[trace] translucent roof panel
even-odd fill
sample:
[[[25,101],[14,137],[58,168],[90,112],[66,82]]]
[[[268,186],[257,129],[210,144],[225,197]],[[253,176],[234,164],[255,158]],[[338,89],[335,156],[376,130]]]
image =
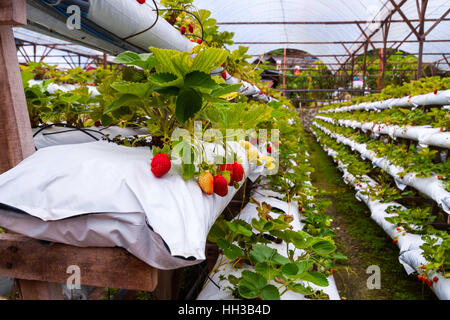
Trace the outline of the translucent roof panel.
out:
[[[43,56],[42,61],[50,65],[57,65],[62,69],[69,69],[77,66],[86,67],[96,63],[92,58],[99,57],[103,58],[103,53],[86,47],[68,42],[23,28],[18,27],[14,29],[14,36],[16,40],[22,41],[28,45],[22,46],[18,51],[19,63],[27,63],[29,58],[33,62],[35,53],[36,55],[36,61],[39,62]],[[33,46],[28,44],[36,43],[36,52]],[[113,57],[108,56],[108,61],[113,61]],[[50,52],[48,47],[55,46]]]
[[[228,0],[224,1],[194,0],[196,7],[210,10],[214,18],[219,22],[315,22],[316,24],[231,24],[218,25],[221,31],[227,30],[235,33],[234,41],[237,43],[230,48],[235,49],[240,43],[250,47],[249,54],[261,54],[275,49],[284,48],[299,49],[314,55],[347,55],[346,49],[341,42],[352,52],[362,53],[361,44],[351,45],[352,41],[365,41],[363,34],[356,24],[320,24],[316,22],[363,21],[381,21],[387,18],[394,8],[390,0],[244,0]],[[450,8],[450,0],[434,0],[429,2],[425,19],[438,19]],[[406,23],[392,23],[387,41],[404,40],[412,31]],[[450,39],[450,21],[442,21],[426,38],[431,40]],[[426,42],[424,46],[424,53],[450,53],[450,42]],[[418,19],[416,0],[408,0],[400,7],[409,19]],[[382,40],[381,32],[376,32],[380,27],[380,23],[364,23],[360,25],[367,34],[375,33],[373,40],[378,41]],[[418,53],[418,43],[405,43],[399,48],[411,53]],[[424,62],[433,62],[443,57],[436,55],[424,55]],[[326,63],[337,63],[334,56],[319,58]],[[395,13],[391,18],[395,20],[403,20],[399,14]],[[374,43],[375,47],[381,48],[383,43]],[[340,62],[346,61],[347,57],[338,57]],[[416,40],[416,36],[412,35],[407,40]],[[435,22],[427,22],[426,29]],[[394,0],[398,5],[402,0]],[[329,42],[325,44],[319,44],[315,42]],[[418,22],[413,22],[414,26],[418,26]],[[388,47],[395,43],[389,42]],[[336,69],[337,65],[330,68]],[[291,44],[282,44],[287,42]]]

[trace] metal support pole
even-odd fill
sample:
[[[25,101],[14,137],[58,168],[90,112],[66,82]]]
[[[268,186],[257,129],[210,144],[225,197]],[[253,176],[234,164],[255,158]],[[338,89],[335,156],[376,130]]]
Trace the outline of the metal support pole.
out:
[[[366,42],[366,44],[364,46],[364,53],[363,70],[363,95],[365,95],[366,81],[367,63],[367,58],[368,42]]]
[[[423,70],[423,47],[426,36],[425,35],[425,25],[424,27],[425,21],[424,23],[426,8],[427,8],[428,0],[423,0],[421,1],[421,5],[420,9],[418,6],[418,11],[420,22],[418,34],[419,48],[418,60],[417,79],[420,79],[422,76]]]
[[[284,55],[283,72],[283,91],[286,87],[286,60],[287,50],[288,49],[284,48]],[[284,91],[283,94],[284,95],[285,95]]]

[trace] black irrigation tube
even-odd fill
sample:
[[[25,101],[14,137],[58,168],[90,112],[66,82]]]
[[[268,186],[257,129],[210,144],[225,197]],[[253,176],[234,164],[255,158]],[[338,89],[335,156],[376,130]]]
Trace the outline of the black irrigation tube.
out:
[[[41,127],[39,129],[36,133],[33,134],[33,138],[35,137],[44,130],[51,127],[55,126],[56,127],[61,127],[73,129],[74,130],[62,131],[63,132],[48,133],[45,135],[50,135],[64,133],[74,131],[80,131],[84,133],[92,138],[97,141],[101,140],[100,139],[89,133],[89,131],[101,134],[104,137],[110,142],[110,140],[107,135],[106,135],[100,131],[96,131],[91,129],[86,129],[77,127],[72,125],[61,123],[56,123],[54,124],[48,124]]]
[[[156,0],[152,0],[155,7],[156,8],[152,11],[156,11],[156,19],[154,23],[148,28],[144,30],[134,34],[122,39],[123,41],[127,41],[129,39],[142,34],[152,29],[157,23],[159,19],[159,11],[160,11],[155,1]]]
[[[202,42],[204,41],[209,45],[204,39],[204,29],[202,24],[199,18],[193,13],[183,9],[160,9],[156,8],[158,9],[152,10],[155,11],[159,10],[160,12],[169,11],[176,11],[183,12],[187,13],[191,15],[198,21],[201,28],[202,33],[201,38]],[[194,36],[198,37],[199,36],[193,35]]]

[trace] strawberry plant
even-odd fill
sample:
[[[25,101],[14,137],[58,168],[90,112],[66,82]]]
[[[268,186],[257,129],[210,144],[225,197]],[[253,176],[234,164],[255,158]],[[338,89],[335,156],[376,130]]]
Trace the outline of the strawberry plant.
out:
[[[273,208],[266,203],[260,203],[255,200],[250,199],[256,206],[258,213],[258,218],[254,218],[250,224],[238,219],[229,222],[224,220],[218,220],[211,230],[208,239],[216,243],[223,251],[224,257],[234,262],[231,268],[241,268],[245,265],[253,266],[254,271],[243,270],[240,277],[232,275],[222,277],[222,280],[227,279],[231,285],[230,289],[237,298],[252,299],[277,300],[289,290],[313,297],[318,295],[307,283],[311,283],[323,287],[328,286],[327,274],[324,272],[334,267],[333,260],[337,258],[346,258],[341,255],[335,255],[336,249],[333,241],[327,237],[314,237],[303,231],[292,231],[289,225],[293,218],[285,214],[279,214],[278,217],[273,217]],[[272,242],[277,243],[281,239],[286,245],[286,252],[283,256],[276,250],[265,245]],[[225,261],[219,263],[219,269]],[[278,287],[272,283],[279,283]]]

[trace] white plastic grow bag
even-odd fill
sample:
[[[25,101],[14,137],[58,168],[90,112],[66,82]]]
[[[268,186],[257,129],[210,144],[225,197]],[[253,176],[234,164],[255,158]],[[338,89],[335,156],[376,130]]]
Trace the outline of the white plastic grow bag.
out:
[[[90,5],[88,15],[88,19],[105,29],[121,38],[125,38],[145,30],[149,28],[156,20],[156,13],[151,4],[140,4],[136,1],[108,0],[90,0]],[[170,49],[182,51],[191,51],[195,44],[190,41],[164,19],[160,17],[155,25],[150,30],[129,39],[127,41],[145,50],[151,46],[166,49]]]
[[[425,94],[412,97],[394,98],[382,101],[371,102],[367,102],[356,105],[349,106],[326,110],[321,111],[321,113],[328,113],[347,112],[357,110],[364,110],[368,111],[373,110],[381,110],[396,107],[410,107],[414,108],[419,106],[430,105],[440,105],[442,106],[450,104],[450,90],[446,90],[442,91],[439,91],[435,94],[434,92],[432,93]]]
[[[205,244],[209,229],[237,191],[230,187],[228,195],[223,198],[216,195],[206,196],[194,180],[184,181],[180,174],[180,166],[174,165],[171,171],[160,180],[150,172],[151,152],[149,148],[130,148],[100,141],[91,143],[59,146],[41,149],[14,168],[0,176],[0,203],[6,206],[0,215],[0,225],[8,229],[34,238],[48,240],[47,235],[51,240],[81,246],[91,246],[124,242],[132,245],[123,247],[130,251],[148,251],[153,244],[138,240],[129,232],[122,233],[121,217],[133,213],[145,214],[144,220],[164,241],[173,256],[200,260],[205,259]],[[97,215],[98,214],[115,214],[115,218],[103,226],[99,223],[93,224],[97,229],[76,229],[72,234],[65,225],[54,229],[50,225],[60,221],[66,222]],[[242,160],[246,176],[254,180],[265,169],[248,163],[245,151],[235,142],[230,142],[231,146]],[[36,223],[40,228],[29,228],[27,223],[17,224],[17,215],[14,224],[7,213],[11,211],[17,213],[17,209],[24,213],[22,217],[36,217],[41,223]],[[161,263],[155,257],[141,258],[151,265],[164,269],[171,269],[174,265]],[[211,144],[205,144],[210,157],[214,155]],[[223,149],[216,152],[223,155]]]
[[[67,92],[72,91],[78,88],[80,88],[80,85],[68,84],[63,84],[50,83],[47,87],[47,91],[51,94],[55,93],[57,91]],[[92,97],[98,96],[100,94],[98,90],[95,86],[86,86],[88,89]],[[42,84],[43,80],[29,80],[28,83],[31,86],[38,85]]]
[[[430,126],[395,126],[383,124],[377,124],[370,122],[363,123],[352,120],[340,120],[336,121],[330,117],[317,116],[316,118],[326,122],[355,129],[358,128],[366,132],[368,131],[377,134],[385,134],[394,139],[399,138],[414,140],[418,142],[420,146],[426,147],[430,145],[443,148],[450,148],[450,132],[441,132],[440,128],[433,128]]]
[[[327,134],[338,142],[346,145],[359,152],[362,158],[371,160],[374,165],[381,168],[393,177],[399,188],[403,190],[406,186],[410,186],[426,195],[435,201],[446,213],[450,213],[450,193],[446,191],[441,181],[437,177],[437,175],[433,175],[427,178],[416,177],[415,173],[407,173],[402,179],[397,175],[405,170],[404,168],[392,165],[386,158],[378,158],[376,153],[367,149],[365,144],[360,144],[342,135],[334,133],[314,122],[315,126]]]
[[[323,145],[322,147],[333,159],[338,164],[338,168],[343,172],[343,178],[346,183],[351,183],[357,191],[356,197],[367,205],[371,213],[371,218],[393,239],[398,238],[397,246],[400,248],[399,261],[403,266],[408,274],[419,271],[419,266],[426,264],[427,262],[423,256],[420,247],[424,242],[419,235],[398,231],[394,225],[385,220],[386,216],[391,216],[386,211],[387,207],[392,205],[404,208],[403,206],[397,203],[381,203],[377,200],[373,201],[367,196],[362,194],[361,191],[366,190],[367,186],[365,182],[361,183],[345,169],[345,165],[340,161],[336,160],[337,152]],[[438,277],[438,282],[433,282],[431,288],[439,299],[444,300],[450,300],[450,279],[445,278],[441,273],[429,273],[428,278]],[[376,182],[367,176],[363,176],[364,180],[369,181],[366,183],[373,186]],[[320,144],[320,140],[313,130],[313,132]]]
[[[239,277],[244,269],[253,271],[252,266],[246,266],[240,269],[230,271],[224,266],[218,268],[219,263],[223,258],[226,263],[228,261],[226,257],[219,255],[218,262],[214,268],[219,270],[209,275],[212,281],[208,279],[203,289],[196,300],[236,300],[231,291],[225,287],[231,286],[227,279],[220,281],[220,277],[225,274],[232,275]],[[289,203],[270,197],[259,196],[258,194],[252,194],[256,201],[268,203],[273,207],[283,210],[286,213],[294,216],[294,221],[291,222],[294,231],[298,231],[302,229],[304,225],[300,221],[301,217],[295,203]],[[340,298],[333,276],[328,277],[329,286],[325,287],[320,287],[313,284],[310,284],[313,289],[318,290],[322,290],[329,295],[330,300],[340,300]],[[252,203],[248,203],[239,216],[240,219],[250,223],[253,218],[258,218],[258,214],[256,209],[256,205]],[[304,295],[288,290],[281,298],[281,300],[308,300]],[[277,250],[280,255],[286,255],[286,243],[279,244],[271,243],[266,245]],[[282,285],[271,280],[270,284],[280,287]],[[296,251],[296,258],[300,253],[299,249]],[[271,213],[275,218],[278,214],[273,212]],[[220,287],[219,289],[216,284]]]

